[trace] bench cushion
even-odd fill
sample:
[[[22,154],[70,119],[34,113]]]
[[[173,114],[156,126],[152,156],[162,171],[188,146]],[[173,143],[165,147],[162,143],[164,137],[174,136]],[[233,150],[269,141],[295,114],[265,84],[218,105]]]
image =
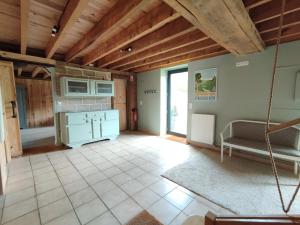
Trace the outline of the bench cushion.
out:
[[[234,138],[229,138],[224,140],[225,143],[223,144],[227,143],[236,145],[241,146],[257,149],[265,151],[267,151],[267,146],[265,142],[249,140],[247,139],[238,138],[232,137]],[[274,153],[297,157],[300,157],[300,151],[292,147],[281,145],[276,144],[272,144],[272,149]]]

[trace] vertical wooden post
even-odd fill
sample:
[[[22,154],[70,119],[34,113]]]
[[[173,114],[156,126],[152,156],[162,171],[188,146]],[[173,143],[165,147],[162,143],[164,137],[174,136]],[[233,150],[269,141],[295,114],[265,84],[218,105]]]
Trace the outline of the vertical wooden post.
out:
[[[128,129],[132,131],[137,130],[137,118],[136,121],[133,115],[134,113],[133,111],[135,110],[138,117],[137,106],[137,79],[136,75],[130,75],[127,88],[127,95],[128,103],[127,107],[128,117]]]

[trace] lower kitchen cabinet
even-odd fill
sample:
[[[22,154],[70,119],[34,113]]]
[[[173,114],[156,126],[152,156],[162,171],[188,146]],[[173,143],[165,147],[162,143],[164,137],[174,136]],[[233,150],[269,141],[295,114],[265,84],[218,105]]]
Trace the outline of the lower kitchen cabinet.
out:
[[[60,118],[61,136],[62,143],[71,147],[78,147],[83,144],[100,140],[109,139],[115,139],[119,134],[119,114],[118,110],[109,110],[105,111],[85,112],[66,112],[60,114]]]

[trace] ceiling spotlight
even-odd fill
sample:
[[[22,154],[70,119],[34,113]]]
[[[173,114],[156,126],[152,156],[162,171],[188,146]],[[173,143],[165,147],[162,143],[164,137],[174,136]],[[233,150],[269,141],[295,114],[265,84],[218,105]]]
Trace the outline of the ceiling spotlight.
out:
[[[56,35],[59,31],[59,25],[54,25],[52,29],[51,36],[53,37],[57,36]]]
[[[131,47],[126,47],[128,48],[120,49],[120,52],[129,52],[133,51],[133,48]]]

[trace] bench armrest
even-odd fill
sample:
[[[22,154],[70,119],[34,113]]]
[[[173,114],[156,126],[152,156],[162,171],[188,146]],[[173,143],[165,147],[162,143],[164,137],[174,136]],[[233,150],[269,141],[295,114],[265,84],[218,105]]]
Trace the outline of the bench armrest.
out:
[[[232,137],[232,125],[233,121],[232,121],[228,123],[220,133],[221,141],[222,144],[224,140],[224,138],[225,133],[229,130],[229,137]]]

